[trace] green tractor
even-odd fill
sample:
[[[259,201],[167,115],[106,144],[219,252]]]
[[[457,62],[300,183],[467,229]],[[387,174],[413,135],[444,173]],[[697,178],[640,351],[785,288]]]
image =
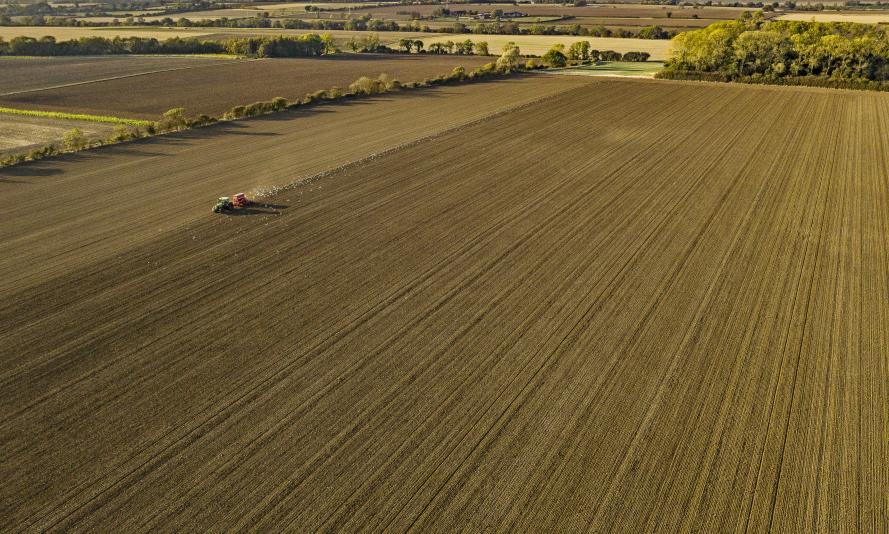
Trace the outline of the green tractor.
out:
[[[225,211],[231,211],[234,207],[232,202],[229,197],[220,197],[214,207],[212,211],[215,213],[221,213]]]

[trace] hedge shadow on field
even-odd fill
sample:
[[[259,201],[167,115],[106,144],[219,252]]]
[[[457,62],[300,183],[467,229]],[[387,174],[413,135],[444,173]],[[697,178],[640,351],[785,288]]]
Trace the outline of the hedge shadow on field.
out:
[[[63,173],[63,169],[40,162],[30,162],[28,163],[0,169],[0,184],[29,184],[32,182],[21,180],[15,178],[30,177],[42,177],[58,175]]]
[[[30,184],[33,182],[28,181],[11,179],[3,176],[0,176],[0,184]]]
[[[215,138],[221,135],[235,135],[265,137],[282,136],[282,132],[261,131],[257,126],[265,122],[295,121],[297,128],[301,119],[324,113],[335,113],[338,109],[359,106],[372,106],[381,102],[391,102],[404,97],[437,100],[450,97],[461,92],[456,89],[466,84],[445,84],[418,91],[404,91],[322,102],[290,109],[280,112],[229,121],[221,121],[197,128],[148,137],[111,145],[97,147],[81,152],[64,154],[47,158],[38,162],[28,162],[5,169],[0,169],[0,178],[4,173],[25,176],[43,176],[62,173],[63,169],[45,168],[48,165],[76,161],[88,158],[102,158],[121,155],[144,158],[155,157],[177,157],[178,153],[150,150],[150,145],[175,147],[192,145],[192,141]],[[527,75],[518,75],[508,78],[497,78],[474,81],[471,85],[502,84],[515,83]]]

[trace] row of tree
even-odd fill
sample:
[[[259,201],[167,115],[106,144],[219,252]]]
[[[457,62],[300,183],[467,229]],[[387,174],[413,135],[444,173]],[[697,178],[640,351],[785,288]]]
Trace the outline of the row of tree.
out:
[[[295,57],[318,56],[335,53],[337,49],[330,34],[321,35],[315,34],[308,34],[297,36],[253,37],[225,41],[226,51],[232,54],[256,57]]]
[[[578,62],[582,63],[602,61],[616,61],[643,62],[648,60],[651,55],[645,52],[633,51],[622,54],[612,50],[600,51],[592,48],[590,43],[586,41],[577,41],[567,48],[561,44],[555,45],[540,58],[547,66],[559,68],[567,66],[569,62]]]
[[[732,80],[752,77],[773,79],[795,77],[818,77],[836,80],[889,81],[889,30],[879,26],[848,23],[826,23],[783,21],[765,22],[758,16],[750,16],[738,21],[719,22],[702,29],[681,34],[674,39],[671,57],[666,65],[665,77],[682,77],[684,72],[698,78],[701,73],[713,74],[710,78]]]
[[[319,56],[337,51],[329,35],[308,34],[299,36],[258,37],[223,41],[204,41],[192,38],[173,38],[162,41],[152,38],[126,37],[116,37],[112,39],[97,37],[88,37],[65,41],[58,41],[52,37],[45,37],[38,39],[27,37],[16,37],[7,42],[0,38],[0,55],[51,56],[128,54],[215,54],[226,53],[256,57],[290,57]]]
[[[176,19],[169,17],[147,21],[141,17],[116,19],[109,23],[99,23],[80,18],[36,15],[15,20],[8,16],[0,14],[0,26],[34,26],[95,27],[128,25],[170,27],[272,28],[281,29],[339,30],[358,31],[389,32],[405,31],[434,33],[522,35],[567,35],[597,37],[612,37],[654,39],[668,39],[677,34],[656,25],[644,26],[635,30],[625,29],[612,30],[604,26],[558,25],[544,25],[540,24],[522,25],[516,23],[496,21],[471,25],[456,22],[448,26],[432,27],[413,21],[402,23],[371,18],[366,15],[342,21],[324,19],[304,20],[295,18],[273,19],[263,16],[244,18],[228,18],[192,20],[184,17]]]
[[[457,42],[452,41],[438,42],[430,44],[428,48],[424,50],[424,42],[421,40],[415,40],[404,38],[399,41],[399,47],[402,52],[409,53],[414,50],[418,53],[426,52],[434,54],[480,55],[486,56],[490,54],[487,41],[474,42],[469,39]]]

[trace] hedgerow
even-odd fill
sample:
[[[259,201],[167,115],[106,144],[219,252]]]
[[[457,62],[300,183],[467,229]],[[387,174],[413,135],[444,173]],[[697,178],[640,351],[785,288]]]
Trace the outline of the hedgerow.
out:
[[[153,122],[122,119],[117,120],[121,125],[108,140],[89,140],[76,128],[66,133],[63,146],[52,144],[35,149],[26,154],[16,154],[0,159],[0,167],[37,160],[56,155],[168,133],[200,127],[222,120],[227,121],[278,112],[323,101],[334,101],[375,95],[404,90],[408,90],[508,75],[527,70],[542,68],[540,64],[530,63],[523,67],[511,64],[518,48],[511,47],[504,52],[506,60],[487,64],[468,72],[462,67],[455,67],[451,73],[422,81],[403,83],[384,74],[375,78],[361,77],[350,85],[348,93],[337,87],[312,93],[297,101],[290,101],[282,97],[277,97],[269,101],[257,102],[247,105],[234,107],[218,119],[204,115],[188,119],[183,108],[175,108],[165,112],[159,121]],[[60,118],[77,118],[78,114],[54,114]],[[33,112],[46,114],[54,112]]]
[[[24,36],[16,37],[7,42],[0,38],[0,56],[36,56],[121,55],[158,54],[167,55],[205,55],[224,54],[238,56],[260,57],[264,58],[318,56],[335,52],[332,39],[329,35],[307,34],[298,36],[253,37],[223,41],[209,41],[192,38],[183,38],[175,37],[161,41],[154,38],[126,37],[116,37],[112,39],[100,37],[87,37],[62,41],[58,41],[53,37],[49,36],[38,39]]]

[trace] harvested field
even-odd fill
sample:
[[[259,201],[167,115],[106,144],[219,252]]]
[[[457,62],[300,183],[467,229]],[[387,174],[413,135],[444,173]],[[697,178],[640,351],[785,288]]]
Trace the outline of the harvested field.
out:
[[[98,36],[107,38],[122,37],[135,37],[165,39],[176,37],[200,37],[218,32],[219,28],[205,28],[201,29],[189,28],[150,28],[130,27],[108,28],[68,27],[36,26],[0,26],[0,38],[9,40],[15,37],[28,37],[39,38],[50,35],[58,40],[67,40]]]
[[[255,4],[254,9],[262,11],[299,10],[304,10],[306,6],[312,6],[322,10],[346,9],[351,8],[373,6],[380,6],[398,2],[328,2],[322,3],[300,2],[289,2],[290,3]]]
[[[113,38],[117,36],[124,37],[138,37],[164,39],[176,37],[187,38],[193,37],[208,40],[223,40],[254,36],[301,35],[320,32],[316,30],[300,30],[245,28],[171,28],[127,26],[123,27],[86,27],[76,28],[39,26],[35,27],[19,26],[0,26],[0,37],[7,40],[19,36],[39,38],[45,36],[52,36],[59,40],[77,39],[83,37],[94,37]],[[394,44],[403,38],[422,39],[432,38],[440,35],[435,33],[411,32],[381,32],[377,34],[382,44]],[[320,33],[330,33],[335,41],[342,44],[352,38],[361,38],[371,36],[373,32],[359,31],[329,30]]]
[[[227,28],[213,28],[214,32],[203,37],[209,40],[225,40],[235,38],[254,36],[301,35],[312,33],[327,33],[331,35],[341,48],[346,49],[346,43],[353,38],[362,39],[373,35],[377,36],[382,44],[394,46],[403,38],[424,40],[442,35],[437,33],[413,32],[378,32],[339,30],[298,30]]]
[[[21,92],[8,96],[0,96],[0,106],[27,109],[88,113],[154,120],[169,108],[185,107],[188,113],[219,115],[235,106],[276,97],[300,98],[311,92],[336,86],[345,88],[361,76],[377,77],[381,72],[403,81],[416,81],[449,73],[457,65],[471,69],[493,60],[489,57],[461,56],[345,54],[318,58],[267,59],[237,62],[220,62],[200,68],[177,70],[50,89]]]
[[[656,25],[668,30],[673,30],[677,28],[702,28],[714,23],[713,19],[689,19],[677,18],[675,16],[672,18],[642,18],[592,17],[579,17],[561,22],[556,26],[570,26],[575,24],[586,27],[604,26],[610,28],[621,28],[625,29]]]
[[[803,21],[826,22],[847,22],[867,24],[881,24],[889,23],[889,12],[874,13],[857,11],[852,13],[848,12],[844,13],[840,12],[801,12],[784,14],[777,17],[778,20]]]
[[[234,19],[255,17],[262,13],[268,13],[270,17],[278,17],[282,16],[308,18],[314,18],[315,13],[306,12],[305,7],[311,5],[323,11],[332,10],[337,13],[353,7],[371,7],[380,4],[344,3],[323,3],[319,4],[299,3],[289,3],[287,4],[261,5],[253,7],[191,11],[173,14],[142,13],[141,15],[145,21],[157,21],[168,17],[173,19],[186,18],[193,21],[204,20],[217,20],[223,18]],[[120,20],[124,17],[118,15],[106,17],[84,16],[79,19],[94,22],[111,22],[115,19]],[[140,16],[133,12],[133,16]]]
[[[537,55],[542,55],[555,44],[564,44],[566,47],[577,41],[589,41],[593,49],[604,50],[612,50],[623,53],[634,51],[649,52],[653,61],[666,61],[671,41],[629,38],[604,38],[563,35],[473,35],[468,37],[475,42],[484,41],[488,43],[490,52],[499,54],[504,45],[510,42],[517,43],[522,53]],[[431,44],[437,42],[443,42],[456,39],[452,34],[438,37],[430,37],[423,40],[427,47]]]
[[[598,4],[579,7],[557,4],[519,4],[451,4],[450,10],[489,12],[500,9],[506,12],[520,12],[532,17],[537,16],[600,17],[667,17],[666,12],[672,12],[672,17],[690,17],[695,14],[704,19],[725,20],[738,18],[744,11],[751,11],[744,8],[722,7],[663,6],[653,5],[624,5]],[[378,18],[394,19],[399,17],[400,12],[416,12],[428,17],[443,6],[433,5],[397,5],[381,7],[373,6],[354,10],[359,13],[369,13]]]
[[[645,78],[653,78],[656,73],[664,67],[662,62],[604,62],[591,65],[579,66],[547,71],[555,74],[568,75],[591,76],[611,76]]]
[[[227,18],[232,19],[254,17],[258,15],[261,11],[249,9],[216,9],[212,10],[193,11],[173,14],[163,14],[141,15],[145,21],[158,21],[167,18],[171,18],[175,20],[182,18],[187,18],[192,21],[211,20],[216,20],[222,18]],[[113,16],[109,17],[81,17],[78,19],[87,21],[108,23],[116,19],[123,20],[121,16]]]
[[[54,119],[35,117],[26,117],[0,113],[0,156],[21,153],[52,143],[61,143],[64,133],[75,128],[80,129],[87,138],[108,138],[114,130],[115,125],[87,121]]]
[[[189,38],[187,37],[205,38],[211,34],[222,40],[228,36],[262,35],[302,35],[308,33],[319,33],[319,30],[300,30],[252,28],[168,28],[152,26],[88,27],[19,26],[0,26],[0,37],[7,40],[20,36],[39,38],[45,36],[51,36],[59,40],[64,40],[98,36],[108,38],[129,36],[162,39],[176,37]],[[425,36],[431,34],[420,32],[378,32],[382,42],[395,42],[404,37]],[[346,39],[353,37],[367,36],[374,32],[337,30],[325,30],[324,33],[330,33],[335,37]]]
[[[337,108],[292,121],[290,116],[246,122],[233,129],[198,132],[0,172],[8,208],[0,212],[0,235],[8,249],[0,261],[3,478],[0,523],[4,529],[112,531],[277,530],[462,530],[678,532],[880,532],[887,523],[889,367],[887,363],[889,192],[883,169],[889,153],[889,99],[882,93],[543,76],[442,90],[454,95],[401,97]],[[206,208],[216,194],[270,180],[287,181],[423,135],[444,126],[436,116],[463,126],[271,196],[253,217],[211,217]],[[465,110],[504,102],[503,86],[516,95],[553,96],[470,125]]]
[[[190,68],[218,65],[222,62],[234,60],[200,56],[98,56],[88,57],[50,57],[30,58],[0,57],[0,96],[6,96],[10,93],[39,90],[89,82]]]

